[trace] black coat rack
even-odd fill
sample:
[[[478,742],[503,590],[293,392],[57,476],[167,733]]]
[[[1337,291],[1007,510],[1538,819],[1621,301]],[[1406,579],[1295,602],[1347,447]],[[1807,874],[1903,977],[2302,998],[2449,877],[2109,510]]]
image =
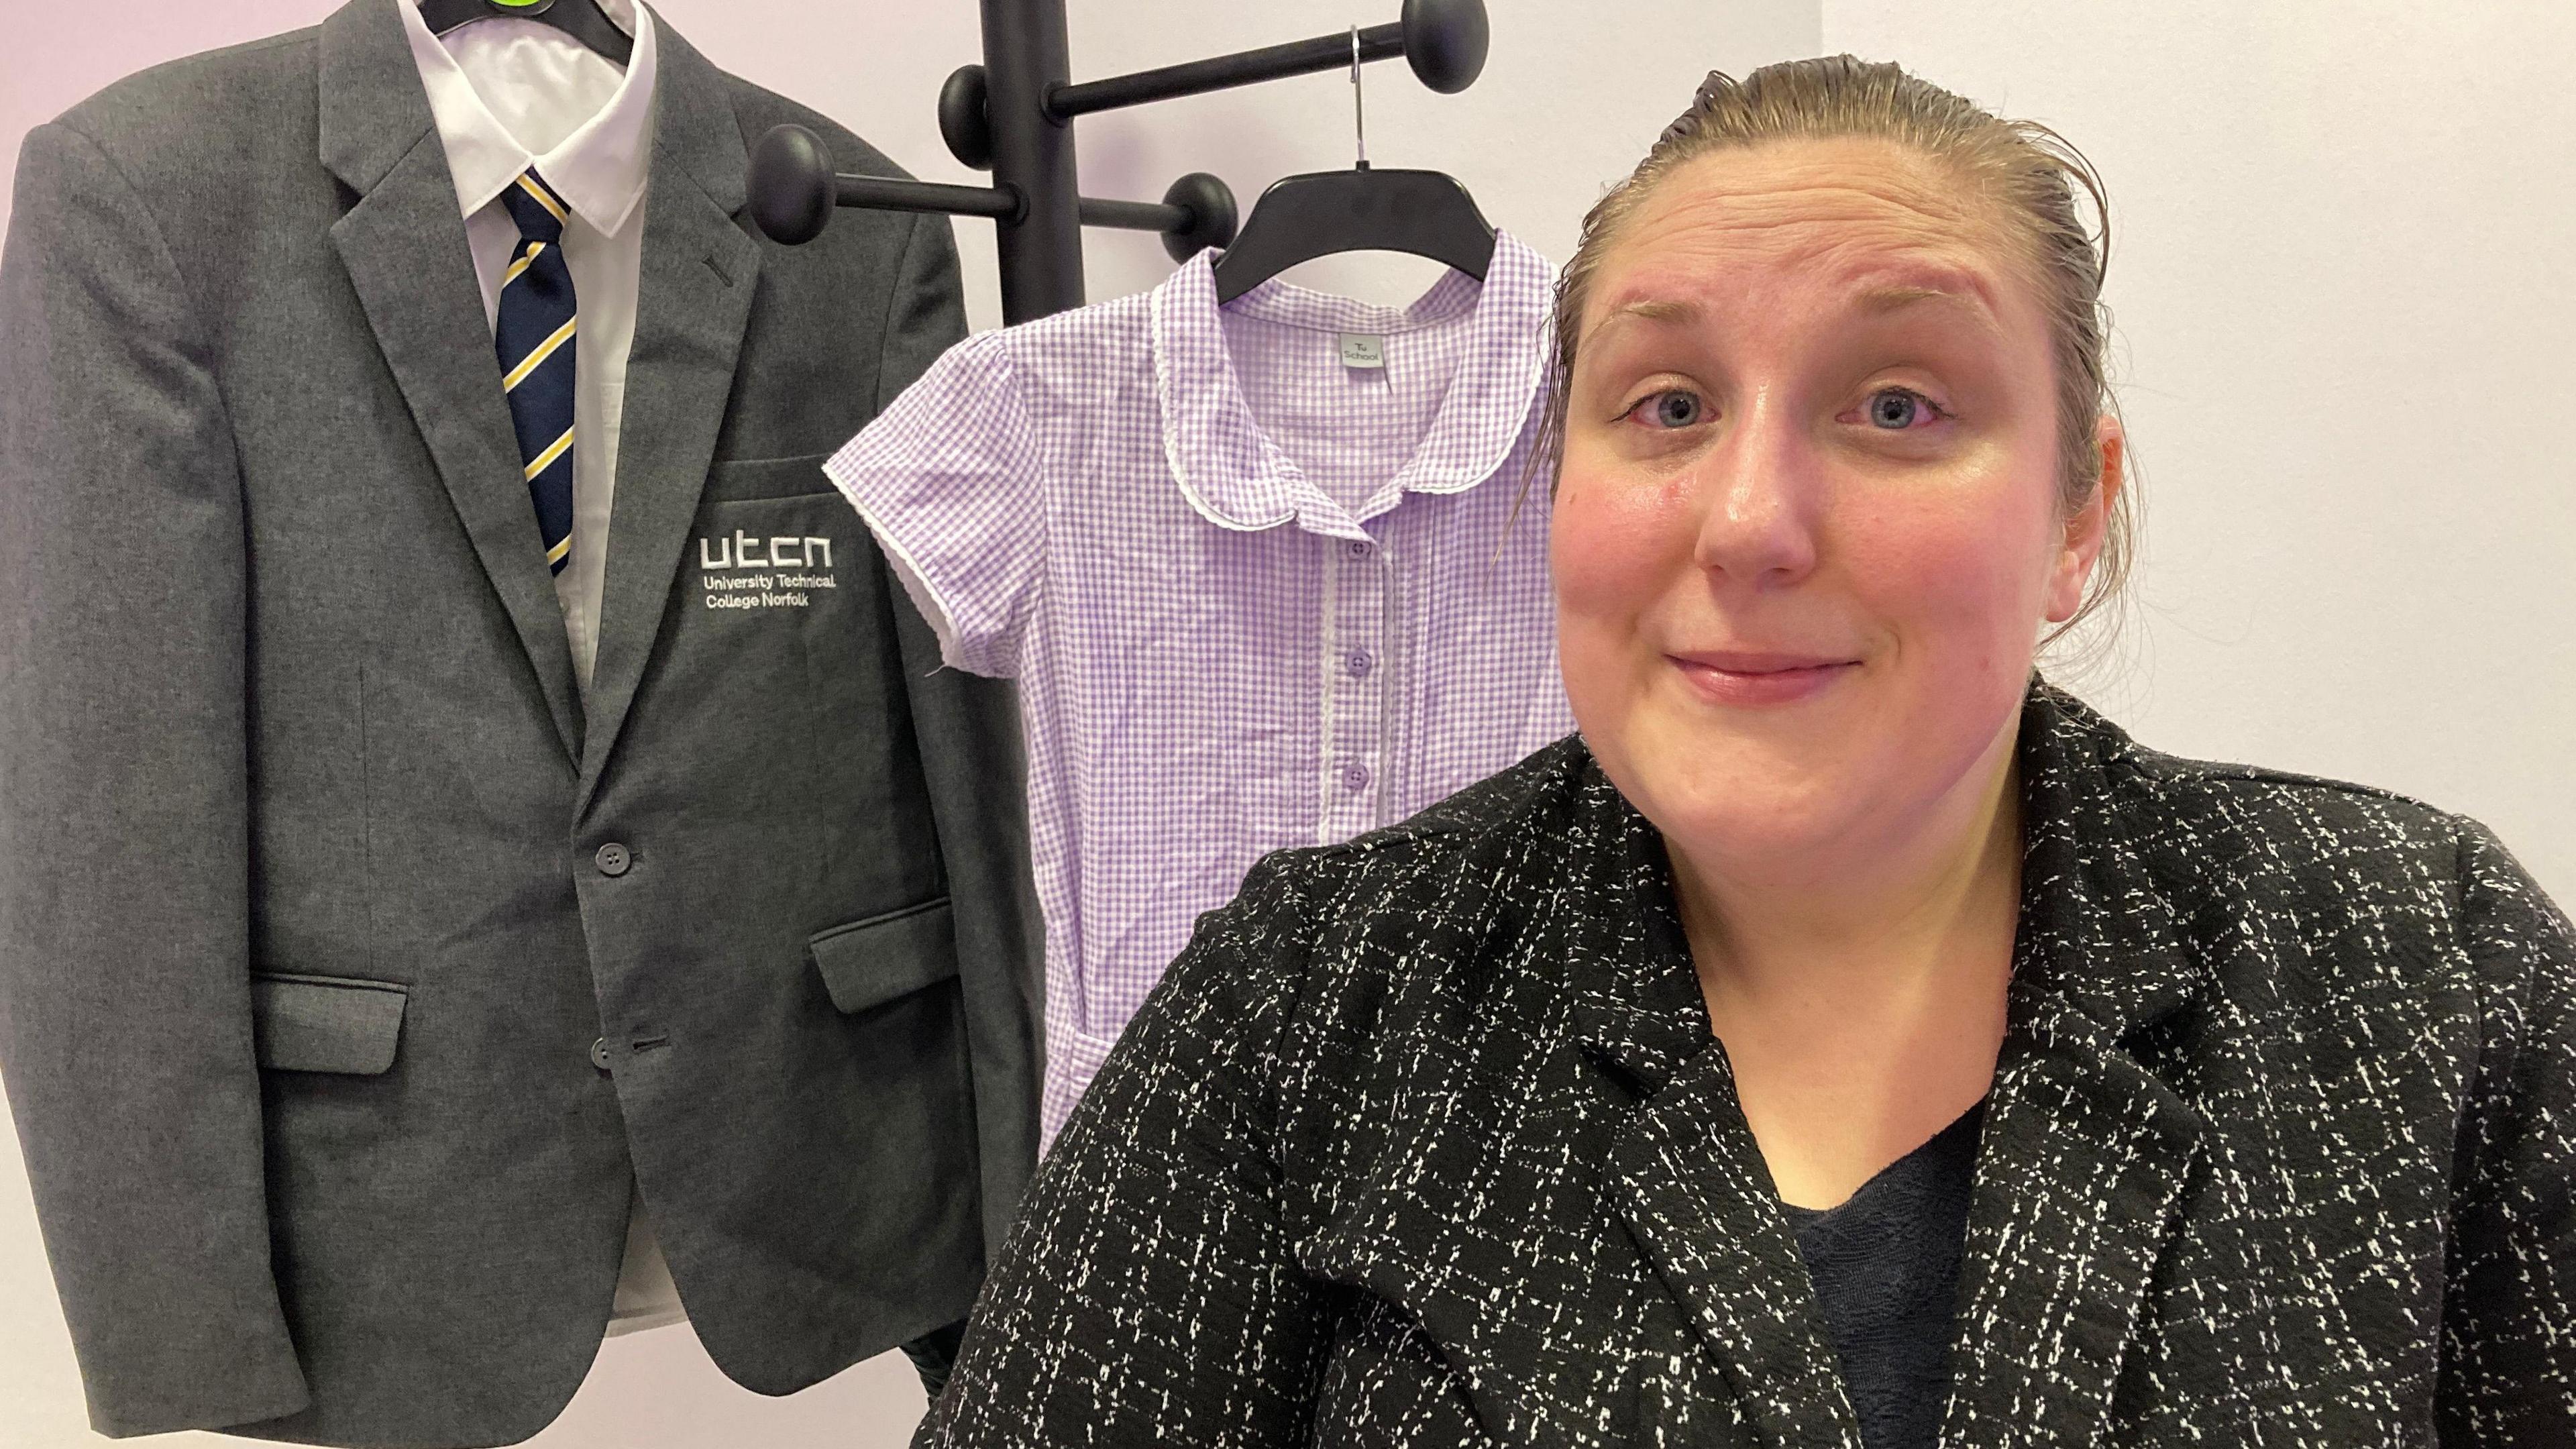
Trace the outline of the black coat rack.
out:
[[[1079,197],[1071,120],[1080,115],[1401,56],[1432,91],[1453,94],[1474,83],[1486,59],[1490,32],[1482,0],[1405,0],[1397,22],[1090,82],[1070,82],[1064,0],[980,0],[985,63],[963,67],[949,77],[938,100],[942,137],[959,162],[994,174],[989,188],[836,173],[819,136],[791,124],[769,131],[753,149],[749,187],[752,216],[765,235],[784,244],[800,244],[820,233],[836,205],[989,217],[996,222],[1004,320],[1012,324],[1083,305],[1081,226],[1157,231],[1175,261],[1232,240],[1238,216],[1234,196],[1221,180],[1204,172],[1183,176],[1155,203]]]

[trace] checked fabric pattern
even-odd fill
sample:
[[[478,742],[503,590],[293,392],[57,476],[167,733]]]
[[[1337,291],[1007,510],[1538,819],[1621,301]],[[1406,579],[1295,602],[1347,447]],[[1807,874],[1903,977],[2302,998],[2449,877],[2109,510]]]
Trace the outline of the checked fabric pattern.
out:
[[[1659,832],[1622,797],[1577,735],[1391,829],[1266,858],[1231,904],[1203,919],[1046,1157],[982,1291],[955,1375],[914,1442],[919,1449],[1195,1448],[1866,1449],[1814,1291],[1706,1015]],[[2576,1423],[2576,929],[2483,825],[2371,788],[2156,753],[2054,687],[2034,686],[2020,728],[2024,887],[2006,1037],[1977,1144],[1940,1443],[1958,1449],[2401,1449],[2565,1449]]]
[[[559,574],[569,561],[572,543],[577,312],[573,284],[560,243],[568,209],[532,168],[501,194],[501,200],[519,228],[521,240],[504,274],[496,322],[496,348],[524,469],[550,569]]]
[[[1543,257],[1504,233],[1483,282],[1450,271],[1407,309],[1382,308],[1272,280],[1220,308],[1206,252],[1145,293],[972,337],[951,350],[825,466],[892,556],[934,595],[950,665],[1019,680],[1027,737],[1032,851],[1047,935],[1045,1134],[1052,1134],[1203,913],[1231,899],[1253,862],[1274,848],[1337,840],[1398,821],[1572,729],[1556,662],[1544,491],[1533,497],[1552,272]],[[1376,338],[1383,366],[1346,366],[1343,335]]]

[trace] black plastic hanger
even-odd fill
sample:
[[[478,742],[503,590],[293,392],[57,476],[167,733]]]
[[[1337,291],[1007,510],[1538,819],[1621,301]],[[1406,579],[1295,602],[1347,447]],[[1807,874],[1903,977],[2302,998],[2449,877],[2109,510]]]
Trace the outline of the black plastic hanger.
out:
[[[622,68],[630,62],[633,40],[609,18],[596,0],[419,0],[421,17],[433,35],[443,35],[475,20],[504,17],[527,19],[556,28]]]
[[[1430,258],[1483,281],[1495,246],[1495,232],[1463,185],[1443,172],[1424,170],[1372,170],[1365,157],[1364,123],[1360,126],[1360,154],[1352,170],[1301,174],[1280,179],[1263,192],[1241,230],[1213,267],[1218,303],[1229,302],[1290,267],[1325,255],[1364,250],[1398,251]],[[1353,30],[1355,117],[1359,106],[1358,35]]]

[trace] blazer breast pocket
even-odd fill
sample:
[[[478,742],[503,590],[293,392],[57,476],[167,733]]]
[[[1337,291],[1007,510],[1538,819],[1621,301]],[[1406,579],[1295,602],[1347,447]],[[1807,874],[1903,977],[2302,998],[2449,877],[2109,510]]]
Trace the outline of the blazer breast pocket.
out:
[[[886,574],[864,520],[821,471],[822,456],[718,462],[711,470],[682,552],[650,699],[642,710],[663,758],[678,762],[713,801],[700,813],[734,822],[767,848],[795,850],[801,869],[847,903],[921,899],[939,890],[937,873],[921,863],[935,856]]]

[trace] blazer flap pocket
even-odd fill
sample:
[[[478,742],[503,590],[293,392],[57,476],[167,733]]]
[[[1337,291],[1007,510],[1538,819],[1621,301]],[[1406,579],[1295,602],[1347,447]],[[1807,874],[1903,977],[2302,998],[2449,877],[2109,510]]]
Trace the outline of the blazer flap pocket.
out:
[[[821,468],[830,454],[824,453],[777,458],[719,461],[712,463],[704,499],[710,502],[731,502],[837,493],[833,483]]]
[[[407,1002],[407,989],[399,984],[360,979],[260,973],[252,977],[254,1023],[259,1065],[268,1069],[372,1075],[385,1072],[393,1063]]]
[[[944,897],[828,929],[809,938],[809,952],[821,974],[834,1006],[843,1013],[857,1013],[958,975],[950,900]]]

